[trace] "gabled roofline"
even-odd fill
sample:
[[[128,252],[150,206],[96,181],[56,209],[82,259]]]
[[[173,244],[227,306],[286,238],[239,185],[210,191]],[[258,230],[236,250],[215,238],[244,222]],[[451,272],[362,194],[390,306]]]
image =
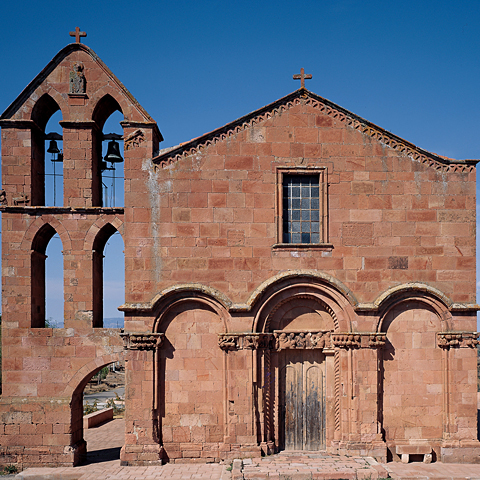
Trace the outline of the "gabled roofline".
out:
[[[402,152],[416,160],[440,170],[453,171],[471,171],[480,160],[459,160],[449,159],[422,149],[326,99],[303,88],[301,88],[274,102],[237,119],[219,128],[164,152],[153,159],[153,163],[165,167],[180,159],[194,154],[206,147],[216,143],[249,127],[259,123],[296,105],[302,103],[316,107],[337,120],[378,140],[388,146]]]
[[[81,50],[90,55],[111,79],[116,83],[119,88],[145,119],[145,123],[153,123],[161,139],[160,132],[156,123],[153,119],[140,104],[135,98],[91,48],[81,43],[71,43],[58,52],[53,58],[43,69],[24,89],[20,94],[0,116],[0,120],[7,120],[12,118],[13,116],[30,97],[39,86],[61,62],[64,58],[74,51]]]

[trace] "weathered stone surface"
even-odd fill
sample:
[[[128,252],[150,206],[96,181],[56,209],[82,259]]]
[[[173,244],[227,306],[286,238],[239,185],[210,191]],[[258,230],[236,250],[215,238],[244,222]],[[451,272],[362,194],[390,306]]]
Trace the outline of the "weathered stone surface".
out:
[[[126,359],[126,428],[121,460],[124,465],[211,461],[246,458],[285,449],[292,431],[297,439],[311,434],[331,453],[387,458],[387,449],[397,457],[396,446],[427,446],[446,462],[478,458],[476,392],[475,161],[453,161],[425,152],[303,88],[210,134],[158,153],[162,137],[154,121],[89,48],[77,42],[64,48],[0,118],[2,149],[2,319],[3,391],[0,400],[0,463],[32,464],[76,464],[84,451],[81,394],[87,380],[106,364]],[[125,207],[103,208],[100,192],[102,126],[115,109],[124,115]],[[122,235],[125,246],[125,332],[102,328],[102,247],[115,231]],[[57,109],[62,112],[64,207],[44,206],[44,126]],[[64,263],[64,329],[45,328],[44,270],[46,246],[56,232],[61,239]],[[309,243],[288,243],[296,234]]]

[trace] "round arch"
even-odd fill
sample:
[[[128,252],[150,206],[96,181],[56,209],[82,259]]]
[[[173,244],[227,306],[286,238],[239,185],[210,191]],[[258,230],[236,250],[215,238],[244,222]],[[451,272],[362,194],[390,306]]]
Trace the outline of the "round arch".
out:
[[[185,290],[178,292],[173,292],[169,295],[165,296],[154,306],[154,310],[156,312],[153,328],[153,333],[162,333],[166,330],[165,325],[166,318],[173,309],[188,302],[193,302],[210,308],[217,314],[223,324],[224,332],[228,332],[228,323],[229,316],[224,306],[215,298],[203,292],[192,290]]]
[[[269,323],[276,310],[286,303],[303,297],[312,299],[327,310],[333,318],[336,331],[352,331],[352,321],[357,317],[353,307],[358,303],[351,292],[345,287],[340,290],[338,283],[333,281],[329,275],[323,274],[314,276],[309,274],[304,275],[298,272],[293,275],[284,275],[279,278],[274,278],[264,282],[265,288],[262,293],[257,295],[254,302],[256,305],[252,328],[252,332],[267,332],[269,328]],[[346,292],[352,294],[347,296]]]
[[[390,311],[394,308],[403,303],[410,302],[418,302],[433,310],[440,319],[441,327],[443,331],[450,331],[452,327],[452,315],[449,308],[452,302],[440,291],[432,287],[424,285],[414,286],[406,284],[388,290],[378,297],[374,304],[378,304],[379,313],[375,329],[378,332],[382,331],[384,321]]]
[[[359,303],[352,291],[339,280],[328,274],[320,271],[312,270],[289,270],[278,274],[266,280],[256,288],[247,301],[248,307],[254,307],[269,290],[275,289],[277,285],[281,285],[287,283],[291,284],[296,281],[303,281],[309,284],[324,285],[329,290],[337,292],[341,297],[345,299],[354,307]]]
[[[126,351],[122,349],[122,350],[116,353],[100,356],[93,359],[80,368],[68,383],[62,393],[62,396],[67,397],[72,397],[75,392],[82,392],[85,386],[94,375],[105,366],[118,361],[124,361],[126,357]]]

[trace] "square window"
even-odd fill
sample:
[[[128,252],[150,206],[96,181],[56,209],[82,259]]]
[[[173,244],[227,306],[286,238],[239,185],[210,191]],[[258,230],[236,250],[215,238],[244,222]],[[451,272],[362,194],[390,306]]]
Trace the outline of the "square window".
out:
[[[282,244],[304,244],[308,245],[317,244],[327,244],[327,198],[326,169],[309,167],[303,168],[286,168],[278,167],[277,172],[278,184],[280,196],[278,200],[279,211],[278,220],[278,241]]]

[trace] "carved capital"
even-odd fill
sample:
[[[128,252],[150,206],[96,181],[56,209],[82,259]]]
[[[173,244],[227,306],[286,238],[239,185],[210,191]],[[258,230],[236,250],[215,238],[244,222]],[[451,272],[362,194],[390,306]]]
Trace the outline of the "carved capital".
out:
[[[163,343],[164,339],[164,333],[122,333],[121,336],[124,342],[124,348],[128,350],[154,350],[161,347]]]
[[[478,339],[479,333],[477,332],[437,332],[437,343],[440,348],[448,349],[451,348],[474,348],[480,343]]]

